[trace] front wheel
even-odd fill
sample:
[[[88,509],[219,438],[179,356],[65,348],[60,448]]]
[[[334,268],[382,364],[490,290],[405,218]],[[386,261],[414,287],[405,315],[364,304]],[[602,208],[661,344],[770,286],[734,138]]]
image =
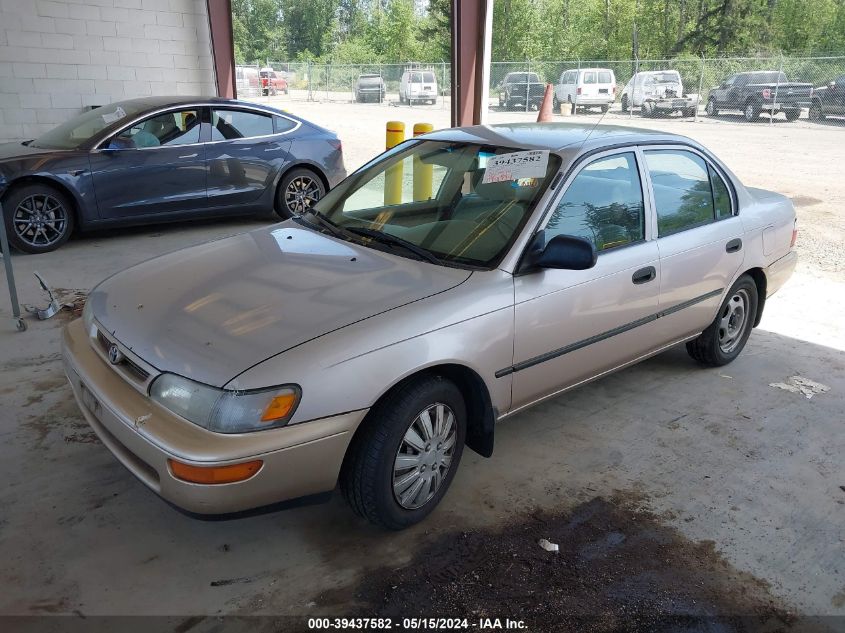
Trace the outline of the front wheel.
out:
[[[397,530],[408,527],[424,519],[445,495],[458,467],[463,449],[466,430],[466,407],[461,393],[454,383],[440,376],[429,376],[401,385],[373,408],[354,438],[342,467],[340,485],[342,492],[356,514],[388,529]]]
[[[686,348],[690,356],[701,364],[709,366],[723,366],[733,361],[742,351],[750,335],[757,314],[758,300],[757,286],[750,276],[742,275],[728,293],[716,317],[707,329],[695,339],[686,343]]]
[[[3,203],[4,218],[10,245],[19,251],[32,254],[49,252],[58,248],[68,240],[74,227],[74,218],[71,202],[65,194],[57,189],[48,185],[36,184],[15,188],[6,197]]]
[[[627,113],[629,111],[629,107],[628,96],[626,95],[622,95],[621,100],[621,107],[622,111]]]
[[[801,111],[800,109],[791,109],[785,111],[785,114],[787,121],[795,121],[800,117]]]
[[[601,113],[603,114],[607,113],[609,109],[609,105],[602,105],[600,108]]]
[[[320,177],[310,169],[304,168],[298,168],[290,171],[284,175],[277,190],[275,210],[283,218],[297,217],[307,212],[326,193],[326,189]]]
[[[811,103],[808,114],[809,119],[818,121],[824,119],[825,115],[823,111],[821,101],[815,100]]]
[[[705,110],[708,116],[713,117],[718,116],[719,112],[716,106],[715,98],[710,98],[707,103]]]

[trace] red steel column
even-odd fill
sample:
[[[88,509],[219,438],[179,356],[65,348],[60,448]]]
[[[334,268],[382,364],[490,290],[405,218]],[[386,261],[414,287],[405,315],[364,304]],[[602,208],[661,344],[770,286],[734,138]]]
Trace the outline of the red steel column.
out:
[[[452,71],[451,76],[451,123],[453,127],[482,123],[482,113],[487,109],[483,99],[487,91],[483,89],[488,76],[485,62],[489,57],[490,38],[488,12],[492,13],[492,0],[452,0],[451,29],[452,33],[451,52]]]
[[[231,0],[206,0],[209,19],[210,35],[217,89],[217,96],[228,98],[236,98],[236,89],[232,13]]]

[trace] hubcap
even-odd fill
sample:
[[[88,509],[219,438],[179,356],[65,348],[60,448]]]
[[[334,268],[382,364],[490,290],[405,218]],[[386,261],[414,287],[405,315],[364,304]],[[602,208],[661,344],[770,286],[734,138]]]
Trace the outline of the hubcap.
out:
[[[747,119],[752,119],[754,116],[754,110],[752,105],[748,105],[745,111],[745,115]]]
[[[739,289],[730,299],[723,308],[720,317],[718,334],[720,349],[725,353],[732,353],[740,343],[746,330],[749,319],[749,312],[750,300],[747,289]]]
[[[312,178],[305,176],[298,176],[291,181],[285,191],[285,204],[288,210],[294,215],[298,216],[308,211],[321,197],[321,192],[319,184]]]
[[[420,508],[432,499],[442,484],[451,466],[456,438],[456,422],[454,414],[449,406],[441,403],[436,403],[429,406],[417,415],[408,428],[401,442],[394,462],[393,479],[393,490],[395,499],[403,508],[410,509]]]
[[[12,221],[16,235],[23,241],[32,246],[48,246],[54,244],[62,238],[67,228],[68,216],[66,210],[58,199],[48,194],[34,194],[26,198],[19,203],[13,214]]]

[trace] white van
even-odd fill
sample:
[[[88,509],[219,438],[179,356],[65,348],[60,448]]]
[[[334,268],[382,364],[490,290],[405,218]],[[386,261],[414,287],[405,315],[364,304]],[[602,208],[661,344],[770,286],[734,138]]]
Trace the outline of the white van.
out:
[[[435,74],[432,70],[416,69],[405,70],[401,78],[399,90],[400,102],[412,105],[416,102],[436,103],[438,91],[437,83]]]
[[[605,113],[616,98],[616,81],[614,73],[611,69],[601,68],[584,68],[564,71],[561,75],[559,82],[555,87],[554,101],[555,111],[561,103],[572,103],[577,107],[598,107]]]

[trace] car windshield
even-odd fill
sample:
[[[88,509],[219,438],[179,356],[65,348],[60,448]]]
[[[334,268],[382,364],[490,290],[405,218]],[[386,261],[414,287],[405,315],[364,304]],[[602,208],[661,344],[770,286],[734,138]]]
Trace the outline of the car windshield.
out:
[[[355,173],[317,203],[314,208],[322,219],[334,225],[338,234],[370,246],[405,256],[418,257],[422,248],[427,259],[450,265],[490,268],[498,263],[513,243],[560,164],[560,159],[546,150],[524,150],[454,142],[419,141],[400,146]]]
[[[96,136],[105,129],[122,120],[132,118],[144,110],[143,106],[125,102],[99,107],[71,119],[32,141],[29,145],[31,147],[47,149],[75,149],[85,142]]]

